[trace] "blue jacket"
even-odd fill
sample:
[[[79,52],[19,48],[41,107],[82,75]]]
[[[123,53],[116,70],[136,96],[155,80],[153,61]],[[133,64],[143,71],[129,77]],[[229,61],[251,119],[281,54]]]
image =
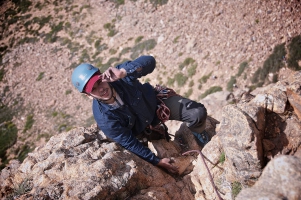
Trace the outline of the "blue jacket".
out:
[[[150,149],[142,145],[136,138],[152,121],[156,119],[156,110],[157,104],[156,95],[151,85],[147,83],[141,84],[137,79],[152,72],[156,66],[156,60],[151,56],[142,56],[133,61],[127,61],[115,67],[120,69],[123,68],[128,72],[126,77],[117,81],[110,83],[111,85],[117,92],[124,103],[124,105],[118,108],[114,108],[111,106],[103,103],[94,99],[93,102],[93,115],[99,127],[104,133],[108,137],[118,143],[126,149],[134,153],[145,160],[155,165],[161,160],[149,150]],[[138,72],[135,70],[142,67],[142,70]]]

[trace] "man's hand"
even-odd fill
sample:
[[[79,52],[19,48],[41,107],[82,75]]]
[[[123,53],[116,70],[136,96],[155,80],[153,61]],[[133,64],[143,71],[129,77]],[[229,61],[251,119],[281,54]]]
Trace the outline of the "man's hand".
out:
[[[118,80],[124,78],[127,74],[126,70],[122,68],[123,69],[119,69],[114,67],[109,67],[102,75],[102,81],[105,82],[113,82]]]
[[[175,174],[179,173],[178,167],[174,166],[170,163],[172,163],[172,160],[169,158],[164,158],[162,159],[161,159],[159,163],[158,162],[157,166],[164,168],[170,172],[172,173],[176,173]]]

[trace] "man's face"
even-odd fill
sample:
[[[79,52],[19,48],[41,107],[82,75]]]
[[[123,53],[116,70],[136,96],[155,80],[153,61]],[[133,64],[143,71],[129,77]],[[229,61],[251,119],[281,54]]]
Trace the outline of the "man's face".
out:
[[[90,94],[91,96],[100,100],[105,101],[111,99],[112,95],[112,90],[107,82],[102,82],[101,80],[97,80],[94,85]]]

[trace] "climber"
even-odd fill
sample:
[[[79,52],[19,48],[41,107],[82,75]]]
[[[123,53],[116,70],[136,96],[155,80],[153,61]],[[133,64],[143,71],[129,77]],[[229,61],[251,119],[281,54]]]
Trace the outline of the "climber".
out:
[[[162,130],[164,123],[162,123],[162,117],[166,117],[163,122],[167,120],[176,120],[184,122],[196,137],[199,144],[203,146],[210,140],[208,135],[205,130],[205,123],[207,115],[206,109],[202,104],[177,95],[170,89],[163,87],[157,87],[155,88],[148,83],[143,84],[138,81],[139,78],[153,72],[156,65],[156,60],[151,56],[142,56],[132,61],[127,61],[114,67],[110,67],[102,73],[95,67],[90,64],[81,64],[75,68],[72,74],[72,83],[78,91],[87,95],[93,98],[93,114],[98,126],[107,137],[118,143],[126,149],[134,153],[145,160],[155,165],[165,169],[172,173],[178,173],[178,168],[171,164],[171,158],[159,158],[146,146],[137,139],[143,135],[148,134],[152,135],[152,130]],[[157,108],[161,108],[161,116],[157,115]],[[167,134],[163,134],[166,139]]]

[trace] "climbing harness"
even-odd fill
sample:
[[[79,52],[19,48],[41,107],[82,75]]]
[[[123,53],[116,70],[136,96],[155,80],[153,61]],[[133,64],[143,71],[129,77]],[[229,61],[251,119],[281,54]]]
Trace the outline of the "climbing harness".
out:
[[[182,155],[186,155],[190,153],[196,152],[199,153],[202,159],[203,163],[205,166],[209,175],[210,179],[210,181],[216,193],[219,200],[223,200],[222,199],[218,191],[217,192],[217,188],[215,184],[214,183],[212,176],[208,167],[204,159],[204,157],[201,151],[199,150],[190,150],[192,151],[188,151],[182,154]]]
[[[156,85],[156,86],[154,89],[157,95],[156,96],[159,103],[157,107],[157,109],[156,114],[160,121],[156,126],[149,125],[146,129],[150,131],[153,130],[163,135],[165,139],[169,142],[171,138],[170,137],[169,135],[167,125],[166,127],[165,122],[169,120],[170,114],[170,110],[165,104],[163,100],[164,100],[172,96],[174,96],[178,95],[174,90],[160,85]]]

